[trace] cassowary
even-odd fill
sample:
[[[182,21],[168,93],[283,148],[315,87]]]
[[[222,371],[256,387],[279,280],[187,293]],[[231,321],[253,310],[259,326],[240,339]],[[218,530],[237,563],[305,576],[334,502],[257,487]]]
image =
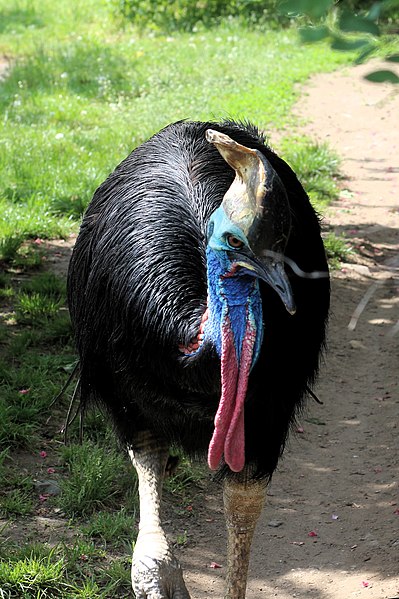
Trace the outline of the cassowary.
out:
[[[96,191],[84,217],[71,261],[68,278],[69,305],[80,359],[82,405],[94,400],[106,407],[139,475],[140,525],[132,563],[132,585],[137,599],[183,599],[189,597],[179,566],[166,539],[160,520],[161,487],[171,444],[194,456],[208,455],[208,465],[223,481],[228,540],[226,599],[244,599],[252,534],[265,499],[266,487],[282,453],[291,424],[317,374],[329,306],[329,277],[318,219],[303,188],[288,165],[272,151],[254,125],[226,121],[222,123],[180,122],[170,125],[133,151]]]

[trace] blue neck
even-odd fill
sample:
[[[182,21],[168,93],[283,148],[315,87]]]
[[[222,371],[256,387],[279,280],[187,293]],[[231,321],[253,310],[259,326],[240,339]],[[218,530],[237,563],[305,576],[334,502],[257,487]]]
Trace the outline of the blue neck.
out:
[[[240,360],[242,344],[244,340],[248,319],[256,331],[256,339],[253,354],[252,367],[255,363],[260,351],[263,334],[262,309],[258,280],[245,274],[239,275],[239,269],[235,275],[227,276],[231,267],[231,263],[226,253],[222,251],[215,251],[208,246],[206,253],[207,258],[208,302],[209,316],[204,330],[205,338],[210,338],[215,346],[219,356],[221,356],[222,332],[222,327],[226,322],[226,317],[228,316],[234,337],[234,342],[238,361]]]

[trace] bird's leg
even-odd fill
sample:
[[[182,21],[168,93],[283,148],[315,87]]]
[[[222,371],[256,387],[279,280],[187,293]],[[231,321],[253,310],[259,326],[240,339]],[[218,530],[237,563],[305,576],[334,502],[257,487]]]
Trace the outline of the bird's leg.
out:
[[[148,432],[142,432],[134,442],[134,449],[129,447],[129,454],[138,475],[139,487],[140,517],[139,532],[133,555],[132,566],[132,586],[137,599],[190,599],[187,589],[183,580],[181,568],[172,552],[161,524],[160,510],[162,487],[168,456],[168,447],[156,439]]]
[[[224,507],[227,530],[227,567],[225,599],[244,599],[246,590],[251,544],[255,527],[264,503],[266,494],[266,482],[246,480],[245,471],[238,479],[225,479],[223,496],[224,500]]]

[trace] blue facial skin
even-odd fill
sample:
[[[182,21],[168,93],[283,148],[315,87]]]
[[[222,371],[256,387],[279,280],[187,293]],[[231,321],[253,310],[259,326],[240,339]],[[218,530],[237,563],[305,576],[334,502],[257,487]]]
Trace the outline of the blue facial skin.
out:
[[[245,337],[248,319],[256,332],[255,345],[254,343],[252,366],[255,364],[260,350],[263,334],[262,307],[258,279],[250,274],[239,266],[232,276],[227,276],[234,266],[228,255],[233,249],[227,242],[227,237],[231,235],[242,241],[248,247],[248,242],[241,229],[235,225],[229,220],[221,206],[213,214],[210,220],[209,229],[210,235],[206,252],[207,265],[209,317],[204,328],[204,339],[210,339],[216,347],[217,352],[221,357],[222,345],[222,327],[227,325],[226,316],[229,320],[234,339],[237,359],[240,362],[242,345]]]

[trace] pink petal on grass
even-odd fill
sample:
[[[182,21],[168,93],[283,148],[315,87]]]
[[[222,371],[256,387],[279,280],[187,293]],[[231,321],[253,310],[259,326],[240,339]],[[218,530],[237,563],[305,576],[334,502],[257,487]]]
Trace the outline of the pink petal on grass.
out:
[[[30,388],[25,388],[27,389],[23,389],[19,390],[19,394],[23,394],[22,395],[26,394],[30,392]]]
[[[42,459],[43,457],[43,459],[47,457],[47,452],[43,450],[39,452],[39,454]]]
[[[40,502],[42,502],[42,503],[46,501],[50,496],[50,494],[46,493],[44,494],[40,494],[39,497]]]
[[[55,473],[55,469],[51,467],[47,469],[47,473],[49,474],[53,474]]]
[[[308,533],[308,537],[317,537],[318,535],[315,531],[311,531]]]
[[[209,565],[210,568],[214,569],[218,569],[224,567],[216,562],[211,562]]]

